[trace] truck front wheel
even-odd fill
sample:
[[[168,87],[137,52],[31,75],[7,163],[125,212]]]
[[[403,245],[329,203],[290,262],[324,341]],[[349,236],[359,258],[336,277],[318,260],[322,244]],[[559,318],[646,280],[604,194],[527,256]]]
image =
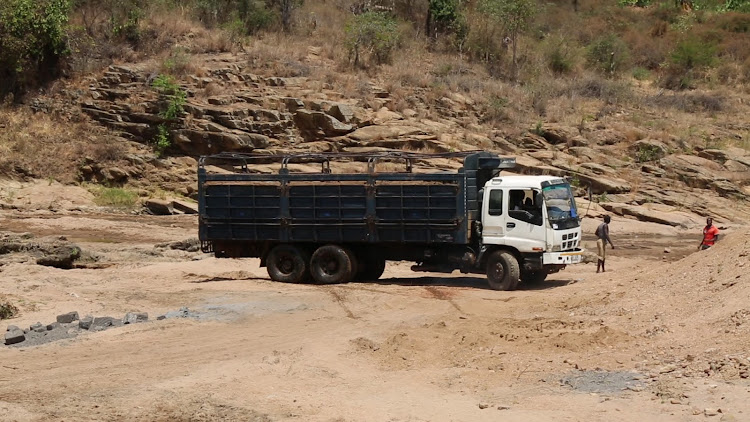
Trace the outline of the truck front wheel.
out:
[[[295,246],[282,244],[275,247],[271,250],[267,257],[266,263],[268,273],[272,280],[281,282],[296,283],[300,283],[306,281],[309,277],[308,266],[309,258],[309,254]]]
[[[544,270],[538,270],[534,271],[526,271],[522,272],[521,277],[522,282],[531,284],[543,282],[547,276],[547,272]]]
[[[486,271],[489,284],[492,289],[497,290],[502,290],[507,291],[515,289],[519,283],[520,271],[518,262],[514,255],[509,252],[503,250],[494,252],[488,257]]]
[[[345,283],[350,281],[356,272],[356,264],[354,256],[351,252],[344,248],[336,245],[325,245],[320,247],[314,252],[310,261],[310,272],[315,282],[321,284]]]

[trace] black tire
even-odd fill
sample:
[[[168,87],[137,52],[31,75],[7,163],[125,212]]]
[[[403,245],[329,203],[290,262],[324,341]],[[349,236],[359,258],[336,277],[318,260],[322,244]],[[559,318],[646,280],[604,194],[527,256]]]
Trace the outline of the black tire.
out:
[[[379,279],[384,272],[386,264],[386,260],[379,256],[365,255],[360,257],[360,270],[356,277],[357,280],[366,281],[374,281]]]
[[[356,269],[356,261],[352,253],[345,248],[335,245],[325,245],[320,247],[314,252],[310,261],[310,272],[314,281],[319,284],[324,284],[345,283],[350,281],[355,273]]]
[[[353,281],[360,272],[361,272],[362,264],[361,260],[358,257],[351,249],[344,247],[342,248],[348,256],[350,260],[351,264],[351,276],[346,282]]]
[[[542,270],[536,271],[526,271],[522,272],[521,277],[521,281],[524,283],[534,284],[535,283],[540,283],[544,281],[548,275],[546,271]]]
[[[281,282],[296,283],[301,283],[309,280],[309,270],[308,266],[309,260],[309,254],[305,251],[293,245],[281,244],[273,248],[267,256],[266,263],[268,273],[272,280]]]
[[[507,291],[513,290],[518,286],[519,282],[520,273],[518,261],[512,253],[505,251],[496,251],[489,256],[487,262],[486,270],[489,286],[493,289]]]

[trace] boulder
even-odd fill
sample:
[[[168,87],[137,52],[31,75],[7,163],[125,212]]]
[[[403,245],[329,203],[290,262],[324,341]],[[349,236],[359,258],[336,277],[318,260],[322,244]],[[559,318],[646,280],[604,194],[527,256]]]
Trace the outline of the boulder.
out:
[[[373,122],[375,124],[382,124],[390,121],[397,120],[402,120],[403,118],[401,115],[390,110],[386,107],[381,107],[376,113]]]
[[[579,135],[579,131],[575,128],[571,127],[548,124],[542,127],[541,136],[551,144],[555,145],[560,144],[565,144],[569,145],[572,144],[571,140]]]
[[[267,136],[256,133],[249,133],[237,130],[227,130],[220,132],[212,132],[200,130],[185,129],[177,132],[177,136],[174,137],[175,146],[183,152],[190,155],[204,155],[222,152],[250,152],[257,148],[264,148],[268,147],[270,140]]]
[[[41,322],[37,322],[37,323],[31,325],[29,329],[29,331],[31,331],[39,333],[47,331],[47,328]]]
[[[294,122],[304,138],[310,140],[343,135],[352,132],[355,128],[351,125],[343,123],[334,117],[325,113],[317,111],[312,111],[305,109],[300,109],[293,115]]]
[[[198,214],[198,204],[190,202],[178,200],[173,200],[172,205],[173,209],[177,210],[186,214]]]
[[[81,249],[77,246],[73,245],[62,244],[51,246],[43,250],[44,255],[36,260],[37,265],[48,266],[63,269],[71,269],[75,260],[79,259],[81,255]]]
[[[173,206],[171,201],[162,200],[158,199],[148,199],[144,204],[145,208],[154,215],[170,215],[174,214]]]
[[[706,149],[699,152],[697,156],[713,161],[718,162],[723,164],[725,162],[730,159],[729,155],[726,151],[722,150],[714,149]]]
[[[293,113],[297,112],[296,111],[305,107],[305,105],[303,101],[297,98],[288,97],[284,97],[279,100],[285,105],[287,111]]]
[[[130,175],[127,171],[123,170],[118,167],[111,167],[100,170],[100,174],[109,182],[120,183],[126,182]]]
[[[352,107],[346,104],[336,103],[331,106],[328,111],[328,114],[334,117],[340,121],[344,123],[353,123],[355,115]]]
[[[322,122],[321,127],[323,128],[325,135],[329,137],[334,136],[338,136],[346,134],[352,132],[355,128],[351,125],[343,123],[334,117],[326,114],[321,114],[323,115],[319,117]]]
[[[549,145],[544,138],[534,133],[527,132],[514,142],[518,147],[525,149],[539,150],[543,150],[547,149]]]
[[[282,120],[282,114],[275,110],[260,109],[252,111],[252,113],[255,118],[259,120],[271,121],[272,122],[277,122]]]

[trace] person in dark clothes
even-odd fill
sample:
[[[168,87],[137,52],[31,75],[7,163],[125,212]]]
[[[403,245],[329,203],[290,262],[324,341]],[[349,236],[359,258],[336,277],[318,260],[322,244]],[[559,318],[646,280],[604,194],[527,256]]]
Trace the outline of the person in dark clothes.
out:
[[[608,215],[604,215],[604,222],[599,225],[596,230],[595,233],[597,237],[597,250],[598,252],[597,273],[601,272],[605,272],[606,248],[606,244],[607,242],[611,245],[612,249],[615,249],[614,245],[611,240],[609,234],[609,229],[608,225],[612,218]]]

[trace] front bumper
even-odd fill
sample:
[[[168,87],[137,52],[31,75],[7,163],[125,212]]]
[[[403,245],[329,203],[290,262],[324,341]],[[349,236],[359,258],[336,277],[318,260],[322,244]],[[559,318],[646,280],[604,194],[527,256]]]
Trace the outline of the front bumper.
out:
[[[583,249],[578,249],[560,252],[548,252],[543,254],[543,265],[565,265],[576,264],[582,262],[583,253]]]

